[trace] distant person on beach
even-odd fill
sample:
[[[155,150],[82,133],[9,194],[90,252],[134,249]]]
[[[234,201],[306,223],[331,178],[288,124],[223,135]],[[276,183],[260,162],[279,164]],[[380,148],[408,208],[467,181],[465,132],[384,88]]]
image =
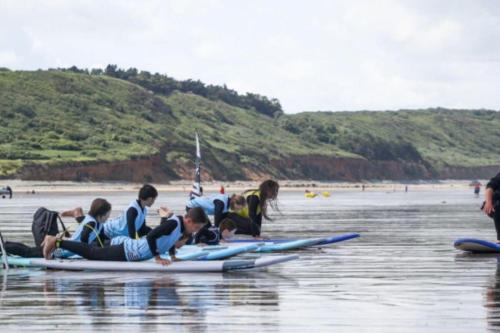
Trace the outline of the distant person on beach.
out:
[[[497,237],[496,243],[500,243],[500,206],[499,208],[500,200],[500,173],[494,177],[490,179],[486,186],[485,195],[485,201],[482,208],[485,213],[494,220]]]
[[[273,180],[266,180],[260,184],[258,189],[253,189],[245,191],[243,194],[247,201],[247,205],[244,209],[228,214],[228,217],[232,219],[237,225],[237,229],[236,234],[245,234],[260,238],[261,234],[262,218],[269,220],[273,220],[268,215],[268,206],[271,206],[275,210],[279,211],[277,204],[277,198],[279,190],[279,184]]]
[[[146,235],[152,229],[146,225],[146,219],[148,208],[152,206],[158,196],[158,192],[155,187],[149,184],[145,184],[140,188],[138,195],[138,199],[132,201],[129,205],[119,217],[110,220],[106,222],[104,230],[107,237],[111,239],[118,236],[126,236],[133,239],[138,239]]]
[[[481,185],[480,183],[476,183],[474,186],[474,193],[476,197],[478,197],[480,193]]]

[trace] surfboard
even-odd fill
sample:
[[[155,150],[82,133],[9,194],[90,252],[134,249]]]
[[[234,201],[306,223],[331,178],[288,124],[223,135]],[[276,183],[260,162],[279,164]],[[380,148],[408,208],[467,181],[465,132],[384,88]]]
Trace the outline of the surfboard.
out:
[[[360,233],[346,233],[348,234],[334,235],[327,237],[321,237],[322,241],[315,245],[317,246],[330,244],[347,240],[355,238],[360,237]],[[319,238],[305,238],[303,239],[268,239],[264,240],[248,239],[235,239],[229,240],[229,243],[256,243],[260,242],[271,243],[282,243],[294,241],[304,241],[313,239],[315,240]]]
[[[217,245],[209,246],[185,245],[178,249],[178,253],[176,254],[176,258],[183,260],[219,260],[228,258],[242,253],[256,251],[259,247],[260,243],[253,243],[249,244],[239,244],[235,246],[221,246]]]
[[[25,258],[8,256],[7,259],[10,266],[21,267],[27,267],[51,269],[75,271],[99,271],[144,272],[222,272],[257,269],[298,259],[298,255],[285,255],[283,256],[266,256],[254,259],[222,260],[192,261],[177,261],[167,266],[160,265],[152,260],[137,262],[98,261],[78,259],[63,259],[47,260],[40,258]]]
[[[463,251],[478,253],[500,253],[500,244],[498,244],[484,240],[475,239],[471,238],[462,238],[455,241],[454,247]]]

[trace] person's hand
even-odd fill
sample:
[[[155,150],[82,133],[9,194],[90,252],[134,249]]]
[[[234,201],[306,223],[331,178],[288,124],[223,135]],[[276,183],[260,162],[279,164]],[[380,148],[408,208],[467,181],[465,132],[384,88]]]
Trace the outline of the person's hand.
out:
[[[162,265],[162,266],[166,266],[171,264],[171,261],[167,259],[164,259],[159,256],[155,256],[155,262]]]
[[[486,215],[491,216],[495,211],[492,201],[487,200],[484,205],[483,210],[484,211]]]
[[[173,211],[166,207],[160,207],[158,210],[158,214],[163,218],[169,218],[173,215]]]

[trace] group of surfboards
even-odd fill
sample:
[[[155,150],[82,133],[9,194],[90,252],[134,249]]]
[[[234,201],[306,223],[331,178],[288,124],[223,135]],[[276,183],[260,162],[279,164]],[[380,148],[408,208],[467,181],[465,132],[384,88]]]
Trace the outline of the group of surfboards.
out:
[[[199,181],[195,183],[186,204],[186,214],[176,215],[167,207],[159,207],[160,225],[151,228],[146,222],[147,211],[155,202],[158,196],[157,188],[149,184],[143,185],[138,194],[138,198],[132,201],[119,217],[110,219],[111,205],[106,199],[100,198],[93,199],[87,215],[79,208],[61,213],[61,215],[74,217],[80,224],[69,239],[48,233],[40,246],[30,247],[21,243],[5,242],[5,251],[9,254],[24,257],[66,258],[75,255],[92,260],[127,261],[140,261],[154,258],[156,262],[166,266],[171,262],[161,256],[168,253],[175,260],[175,249],[185,244],[203,244],[214,245],[231,238],[235,234],[247,234],[259,239],[263,219],[269,219],[267,212],[268,206],[276,207],[276,200],[279,189],[278,182],[271,180],[266,180],[260,184],[259,188],[245,191],[241,194],[226,195],[222,193],[204,197]],[[207,215],[214,215],[213,224]]]

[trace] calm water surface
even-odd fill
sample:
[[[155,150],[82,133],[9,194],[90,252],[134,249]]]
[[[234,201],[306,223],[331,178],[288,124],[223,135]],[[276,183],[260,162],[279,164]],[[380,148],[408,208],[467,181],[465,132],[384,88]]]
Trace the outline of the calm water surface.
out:
[[[15,269],[1,275],[0,314],[1,331],[41,331],[77,331],[106,330],[147,332],[165,330],[175,331],[332,332],[479,332],[500,329],[500,271],[496,256],[463,255],[453,248],[453,240],[465,236],[494,239],[493,222],[479,212],[481,199],[475,198],[468,189],[411,192],[338,192],[327,198],[304,199],[303,192],[280,192],[281,215],[274,215],[277,219],[264,225],[264,234],[279,237],[308,237],[358,231],[363,237],[322,249],[301,251],[299,260],[272,267],[265,271],[206,274],[146,274],[55,272]],[[118,215],[135,196],[136,192],[83,193],[20,194],[11,200],[0,200],[0,229],[7,240],[33,242],[30,230],[32,214],[40,205],[61,211],[79,205],[87,209],[95,196],[107,197],[113,205],[113,215]],[[161,193],[155,207],[164,202],[179,213],[184,209],[185,193]],[[148,217],[148,224],[158,224],[159,218],[153,211]]]

